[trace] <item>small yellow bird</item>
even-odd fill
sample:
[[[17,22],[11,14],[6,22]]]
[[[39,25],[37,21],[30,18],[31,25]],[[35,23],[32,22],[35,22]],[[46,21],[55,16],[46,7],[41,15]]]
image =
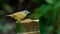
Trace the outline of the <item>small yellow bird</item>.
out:
[[[23,20],[30,12],[26,10],[23,11],[14,13],[10,15],[6,15],[9,16],[15,19],[19,22],[21,22],[21,20]]]

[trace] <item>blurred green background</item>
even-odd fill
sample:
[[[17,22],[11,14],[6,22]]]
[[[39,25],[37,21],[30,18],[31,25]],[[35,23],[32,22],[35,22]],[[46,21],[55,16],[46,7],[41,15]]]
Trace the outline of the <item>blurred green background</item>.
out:
[[[1,32],[5,32],[2,34],[9,34],[7,33],[14,34],[15,34],[17,30],[17,33],[25,32],[36,31],[40,31],[40,33],[38,34],[60,34],[60,0],[0,0],[0,30],[1,34],[3,33]],[[4,18],[4,16],[10,14],[24,10],[25,10],[25,9],[31,12],[31,14],[30,14],[25,18],[37,19],[41,20],[37,23],[33,22],[29,24],[16,24],[14,19],[13,21],[12,19],[8,17],[9,18],[8,21],[6,19],[8,18]],[[7,27],[7,25],[8,25],[8,26]],[[35,28],[35,29],[34,30],[34,28]]]

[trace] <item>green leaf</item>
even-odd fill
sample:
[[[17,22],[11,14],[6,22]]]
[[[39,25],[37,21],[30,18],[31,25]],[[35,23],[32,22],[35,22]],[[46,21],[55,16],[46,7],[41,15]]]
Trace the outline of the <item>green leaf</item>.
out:
[[[49,4],[53,4],[57,1],[55,0],[47,0],[45,1]]]
[[[52,9],[60,8],[60,1],[59,1],[54,4],[54,8]]]
[[[45,4],[35,9],[34,11],[30,16],[31,18],[38,19],[47,13],[51,6],[49,5],[45,5]]]
[[[8,13],[12,13],[13,12],[13,8],[8,4],[3,3],[5,4],[3,4],[3,9],[7,11]]]

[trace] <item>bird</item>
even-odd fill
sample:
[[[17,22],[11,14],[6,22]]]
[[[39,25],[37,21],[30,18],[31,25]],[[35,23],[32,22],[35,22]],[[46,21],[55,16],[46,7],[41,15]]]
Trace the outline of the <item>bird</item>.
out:
[[[27,10],[23,10],[23,11],[18,12],[8,15],[5,16],[9,16],[15,19],[17,21],[15,22],[20,22],[29,14],[31,13]]]

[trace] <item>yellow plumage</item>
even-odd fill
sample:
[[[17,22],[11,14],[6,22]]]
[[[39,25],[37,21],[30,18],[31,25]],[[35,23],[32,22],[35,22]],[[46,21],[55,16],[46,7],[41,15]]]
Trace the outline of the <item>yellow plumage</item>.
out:
[[[25,18],[27,14],[26,14],[23,12],[18,12],[13,14],[10,16],[17,20],[21,20]]]
[[[9,15],[6,16],[10,16],[18,21],[20,21],[24,19],[27,15],[27,14],[31,13],[29,12],[25,10],[26,11],[17,12],[13,14]]]

